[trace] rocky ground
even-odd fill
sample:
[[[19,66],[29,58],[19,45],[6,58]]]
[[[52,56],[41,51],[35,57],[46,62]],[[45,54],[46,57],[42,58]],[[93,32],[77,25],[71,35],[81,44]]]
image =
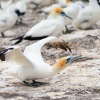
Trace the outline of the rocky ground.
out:
[[[14,77],[7,75],[5,75],[1,74],[1,71],[4,70],[4,67],[9,67],[14,66],[14,63],[6,62],[7,61],[2,62],[1,60],[0,64],[0,100],[48,100],[100,100],[100,52],[100,29],[97,29],[97,27],[93,28],[94,29],[83,31],[74,31],[70,33],[68,33],[64,35],[62,33],[61,38],[67,41],[68,41],[70,46],[72,50],[72,53],[59,49],[55,49],[51,48],[43,47],[42,52],[44,58],[47,63],[53,64],[58,61],[59,58],[73,55],[80,54],[84,57],[81,59],[69,66],[67,68],[57,75],[53,77],[45,79],[39,80],[37,81],[41,81],[47,83],[38,87],[28,87],[23,84],[20,80]],[[5,33],[6,37],[8,38],[1,38],[0,36],[0,46],[9,46],[13,44],[14,43],[9,40],[17,36],[23,35],[24,34],[35,24],[41,20],[46,18],[46,15],[42,13],[38,13],[38,10],[33,11],[29,10],[25,16],[24,20],[23,21],[28,24],[28,27],[22,26],[17,25],[10,30]],[[25,46],[30,44],[34,42],[33,41],[31,42],[26,42],[22,44],[19,45],[24,48]]]

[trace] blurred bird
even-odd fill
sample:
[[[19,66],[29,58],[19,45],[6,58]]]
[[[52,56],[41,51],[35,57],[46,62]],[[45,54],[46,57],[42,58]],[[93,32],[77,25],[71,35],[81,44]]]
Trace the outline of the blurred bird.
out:
[[[80,55],[68,58],[66,57],[59,59],[61,60],[57,62],[57,63],[52,66],[47,63],[45,63],[42,57],[41,52],[42,51],[40,51],[43,45],[52,40],[56,38],[55,36],[51,36],[51,37],[46,38],[35,43],[26,47],[23,54],[20,49],[19,47],[18,49],[18,47],[12,50],[7,52],[8,51],[7,50],[3,52],[2,50],[3,53],[5,53],[6,51],[6,61],[12,61],[16,63],[16,66],[14,66],[2,72],[3,73],[12,75],[18,78],[22,81],[29,86],[35,86],[33,85],[37,82],[34,80],[45,78],[51,77],[55,75],[59,72],[61,71],[74,61],[81,57]],[[25,81],[27,80],[31,80],[34,82],[31,84]],[[2,54],[1,52],[0,55],[1,54]]]
[[[52,35],[56,35],[62,33],[62,31],[64,27],[64,20],[63,16],[65,16],[71,19],[71,18],[64,13],[62,8],[60,7],[56,7],[58,8],[54,8],[49,16],[46,20],[43,20],[31,28],[26,34],[27,35],[22,36],[12,39],[13,40],[19,40],[14,44],[17,44],[23,41],[24,40],[37,40],[48,37],[48,36]],[[61,47],[61,45],[58,46]]]
[[[57,0],[60,5],[60,6],[65,7],[67,6],[66,1],[67,1],[68,4],[70,1],[70,0]]]
[[[2,11],[2,13],[0,13],[0,32],[3,38],[4,36],[5,38],[4,32],[8,30],[14,26],[18,18],[18,11],[20,10],[16,9],[12,9],[15,7],[13,6],[9,8],[5,11]]]
[[[11,6],[14,6],[12,9],[18,9],[18,16],[20,21],[19,22],[20,24],[24,24],[22,23],[22,19],[25,14],[27,10],[27,5],[25,1],[23,0],[11,0],[7,2],[3,2],[2,0],[1,5],[2,9],[5,10],[9,8],[10,7],[11,8]]]
[[[24,16],[26,13],[27,9],[27,5],[25,1],[24,0],[20,0],[22,1],[17,1],[19,2],[15,3],[15,8],[18,9],[19,9],[19,17],[20,21],[19,22],[20,24],[24,24],[24,25],[26,24],[22,22],[22,20]]]
[[[100,12],[100,4],[99,0],[89,0],[89,6],[86,7],[80,11],[77,17],[73,22],[73,24],[74,28],[79,29],[87,29],[91,27],[95,24],[100,20],[100,16],[98,15]]]
[[[70,20],[72,19],[66,18],[65,21],[66,26],[67,25],[72,24],[72,23],[75,18],[76,20],[77,15],[78,16],[80,9],[81,11],[84,7],[84,4],[81,2],[76,1],[78,2],[71,2],[71,0],[66,0],[66,4],[69,6],[63,9],[63,10],[67,15],[71,16],[73,20]]]
[[[43,13],[49,14],[52,10],[53,9],[60,6],[60,4],[58,2],[57,4],[53,4],[48,7],[43,7],[40,12],[45,12]]]
[[[51,12],[51,10],[55,8],[55,7],[59,7],[59,6],[63,8],[67,7],[71,2],[70,0],[56,0],[59,2],[54,4],[53,4],[48,7],[48,6],[45,7],[41,9],[41,11],[47,14]]]

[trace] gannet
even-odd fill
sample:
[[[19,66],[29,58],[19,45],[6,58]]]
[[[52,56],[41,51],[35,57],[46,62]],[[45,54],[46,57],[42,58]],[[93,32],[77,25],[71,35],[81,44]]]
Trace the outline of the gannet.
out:
[[[6,11],[2,11],[2,13],[0,13],[0,32],[2,36],[3,37],[4,37],[4,33],[2,33],[13,27],[15,24],[18,18],[18,11],[20,10],[16,9],[12,9],[15,7],[13,6],[8,8],[7,9]]]
[[[68,58],[66,57],[61,58],[57,63],[52,66],[45,62],[44,61],[41,54],[41,51],[40,51],[43,45],[52,40],[56,38],[55,36],[51,36],[49,37],[44,39],[37,42],[26,47],[23,53],[21,51],[19,47],[14,48],[14,49],[7,52],[4,51],[5,55],[6,61],[11,61],[16,63],[16,66],[10,67],[12,68],[7,69],[2,72],[4,74],[9,74],[14,76],[18,78],[22,81],[29,86],[35,85],[33,83],[31,84],[26,81],[29,80],[33,80],[34,83],[36,81],[34,80],[41,79],[51,77],[55,75],[59,72],[63,70],[64,69],[75,60],[76,60],[81,57],[80,55]],[[2,54],[1,52],[0,55]],[[12,49],[11,47],[10,49]]]
[[[56,35],[62,33],[63,27],[64,29],[64,20],[63,16],[65,16],[71,18],[64,13],[62,8],[61,7],[57,7],[53,9],[49,16],[46,20],[42,20],[42,21],[38,23],[34,26],[23,36],[18,37],[14,39],[11,40],[19,40],[14,44],[17,44],[23,41],[24,40],[38,40],[46,37],[52,35]]]
[[[25,14],[27,10],[27,5],[25,1],[23,0],[11,0],[7,2],[1,2],[1,6],[3,10],[5,10],[10,7],[13,6],[15,6],[11,9],[18,9],[18,14],[20,21],[21,24],[22,22],[22,18]]]
[[[23,0],[19,1],[18,0],[16,4],[15,2],[15,7],[17,10],[18,8],[20,12],[19,13],[20,24],[24,24],[22,21],[23,18],[26,13],[27,9],[27,5],[25,1]]]
[[[57,0],[60,5],[60,6],[65,7],[67,6],[66,1],[66,0]],[[67,1],[67,2],[71,2],[68,0]]]
[[[57,0],[57,3],[50,5],[49,7],[47,6],[41,9],[41,11],[47,14],[50,13],[53,8],[58,7],[60,6],[64,8],[65,7],[67,7],[68,3],[69,5],[70,0]]]
[[[84,4],[81,2],[73,2],[75,3],[71,2],[71,0],[66,0],[66,3],[68,6],[62,10],[68,15],[71,16],[73,20],[72,20],[68,18],[65,18],[65,24],[67,25],[72,24],[73,21],[78,15],[80,10],[84,8]]]
[[[98,15],[100,12],[100,4],[99,0],[89,0],[89,6],[86,7],[80,11],[77,17],[73,22],[73,24],[74,28],[79,29],[87,29],[94,25],[95,24],[100,20],[100,16]]]

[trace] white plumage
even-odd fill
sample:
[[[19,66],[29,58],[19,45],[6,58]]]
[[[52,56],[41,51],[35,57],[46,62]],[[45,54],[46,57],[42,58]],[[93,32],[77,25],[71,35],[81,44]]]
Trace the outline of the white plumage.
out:
[[[89,28],[95,24],[100,20],[100,16],[98,15],[100,12],[100,4],[98,2],[100,1],[96,0],[89,0],[89,6],[86,7],[80,11],[76,19],[74,20],[73,25],[76,29],[85,29]]]
[[[62,30],[64,26],[64,19],[61,17],[63,16],[59,17],[58,19],[51,19],[43,20],[34,26],[28,31],[24,37],[24,38],[28,36],[36,37],[47,36],[52,35],[56,35],[62,32]]]
[[[65,23],[64,22],[64,16],[70,17],[68,16],[64,13],[62,8],[60,7],[56,7],[58,8],[54,8],[50,14],[47,19],[41,21],[34,26],[22,37],[19,37],[11,40],[18,40],[15,44],[22,42],[24,40],[32,40],[32,37],[34,41],[34,38],[38,38],[45,37],[52,35],[56,35],[62,33],[62,31],[64,27]]]
[[[63,70],[63,69],[67,67],[67,64],[69,64],[73,62],[75,60],[81,57],[79,56],[77,56],[69,58],[65,57],[63,58],[57,63],[52,66],[47,63],[45,63],[43,59],[41,54],[41,50],[42,46],[48,42],[49,42],[57,38],[58,37],[52,36],[47,38],[46,38],[35,43],[26,47],[24,51],[24,53],[22,53],[19,47],[17,47],[12,50],[7,52],[5,56],[6,60],[7,61],[11,61],[16,63],[16,66],[14,66],[2,72],[4,74],[9,74],[14,76],[18,78],[22,81],[28,85],[31,85],[25,81],[28,80],[33,80],[45,78],[51,77],[55,75],[59,72]]]
[[[57,72],[53,70],[53,66],[52,68],[49,64],[45,63],[41,55],[41,51],[40,51],[43,45],[48,42],[56,38],[57,37],[51,36],[53,37],[49,37],[45,39],[39,41],[31,45],[26,47],[23,54],[20,50],[20,48],[16,48],[13,50],[9,51],[6,55],[6,60],[8,61],[12,61],[16,62],[16,66],[11,67],[11,68],[4,71],[3,73],[5,73],[13,75],[17,77],[21,80],[24,81],[28,79],[34,80],[35,79],[45,78],[48,77],[52,76],[57,73]]]
[[[66,18],[65,21],[66,25],[71,24],[72,24],[72,23],[75,18],[76,20],[76,18],[78,15],[80,10],[81,10],[85,7],[83,3],[82,2],[78,2],[72,3],[70,2],[68,6],[69,7],[64,8],[64,12],[70,16],[71,16],[73,20],[71,20],[72,19]]]
[[[14,8],[13,6],[9,8],[5,11],[2,11],[0,14],[0,33],[2,33],[6,31],[14,26],[18,18],[18,16],[16,12],[16,9],[11,9]]]

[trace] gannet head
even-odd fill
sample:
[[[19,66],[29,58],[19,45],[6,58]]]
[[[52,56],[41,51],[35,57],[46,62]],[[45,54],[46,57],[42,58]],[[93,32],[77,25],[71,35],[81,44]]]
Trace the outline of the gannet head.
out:
[[[52,8],[51,15],[55,17],[59,15],[60,13],[60,15],[65,16],[71,19],[73,19],[71,17],[66,14],[65,13],[61,7],[55,7],[53,10]]]
[[[59,61],[54,65],[54,69],[59,72],[60,71],[67,67],[67,66],[77,60],[77,59],[81,58],[81,55],[76,55],[78,56],[74,56],[67,58],[69,57],[64,57],[59,60],[61,61]]]
[[[11,0],[10,4],[8,6],[7,4],[6,10],[7,12],[14,13],[18,16],[22,16],[25,15],[26,10],[27,8],[25,3],[21,1],[19,1]]]
[[[66,0],[66,4],[69,5],[71,2],[71,0]]]

